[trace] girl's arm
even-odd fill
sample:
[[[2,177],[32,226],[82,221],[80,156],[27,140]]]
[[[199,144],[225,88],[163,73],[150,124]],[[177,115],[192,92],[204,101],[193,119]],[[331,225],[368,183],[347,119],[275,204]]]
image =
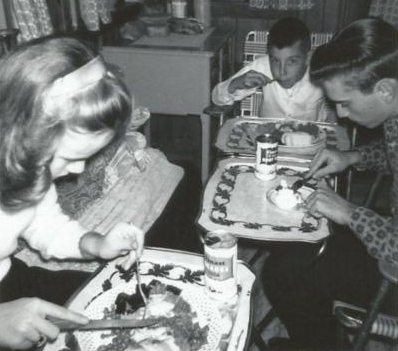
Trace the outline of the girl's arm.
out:
[[[71,258],[83,258],[79,246],[80,239],[88,230],[62,212],[57,200],[57,193],[53,184],[47,193],[36,208],[34,218],[27,229],[22,234],[22,236],[32,248],[39,251],[43,257],[47,259],[53,257],[60,259]]]
[[[59,259],[74,258],[92,258],[111,259],[123,255],[127,255],[131,250],[135,253],[129,256],[134,259],[136,253],[141,254],[143,246],[144,234],[140,229],[126,223],[119,223],[105,236],[82,227],[77,221],[73,220],[63,213],[57,201],[57,195],[53,185],[36,209],[35,218],[22,235],[27,241],[32,248],[38,250],[44,258],[49,258],[54,257]]]

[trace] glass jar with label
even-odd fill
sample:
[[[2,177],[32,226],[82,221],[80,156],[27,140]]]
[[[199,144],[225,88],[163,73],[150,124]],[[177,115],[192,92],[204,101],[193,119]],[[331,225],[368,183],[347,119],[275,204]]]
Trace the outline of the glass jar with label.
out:
[[[211,5],[210,0],[194,0],[193,4],[194,6],[194,15],[197,20],[202,24],[203,24],[203,27],[210,27],[211,23]]]
[[[208,232],[204,239],[204,257],[205,279],[206,290],[209,296],[218,300],[226,301],[236,296],[237,294],[237,240],[235,236],[223,230],[218,230],[216,231]]]
[[[276,176],[277,165],[278,147],[278,141],[269,134],[265,134],[257,137],[256,140],[256,166],[255,173],[256,177],[262,180],[273,180]]]

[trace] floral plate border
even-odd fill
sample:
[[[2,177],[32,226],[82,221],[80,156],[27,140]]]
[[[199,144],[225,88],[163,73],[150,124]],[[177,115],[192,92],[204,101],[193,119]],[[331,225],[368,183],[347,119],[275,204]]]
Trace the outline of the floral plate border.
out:
[[[145,248],[140,267],[140,272],[155,279],[160,277],[170,280],[170,285],[174,281],[200,286],[204,286],[203,256],[182,251],[159,248]],[[223,318],[229,318],[233,317],[231,329],[228,334],[221,335],[220,341],[217,351],[239,351],[246,347],[249,341],[248,337],[251,326],[250,322],[252,313],[251,292],[255,277],[245,263],[238,261],[238,275],[239,279],[238,288],[239,292],[237,301],[232,304],[230,302],[221,304],[218,308]],[[82,311],[97,298],[119,283],[129,281],[134,277],[136,270],[136,264],[126,271],[118,264],[124,260],[120,258],[105,264],[96,272],[87,284],[83,287],[72,297],[67,305],[77,311]],[[44,351],[72,350],[65,347],[65,338],[61,336],[54,342],[44,346]],[[92,291],[101,290],[93,296]],[[231,310],[233,306],[235,313]]]
[[[241,221],[228,219],[227,205],[230,201],[232,193],[235,188],[235,184],[238,176],[243,173],[254,173],[256,168],[252,165],[245,165],[239,164],[224,168],[219,181],[216,187],[216,191],[213,198],[212,205],[209,216],[210,220],[214,223],[228,227],[239,224],[246,228],[256,230],[260,230],[265,227],[270,227],[273,231],[282,232],[289,232],[295,229],[304,233],[310,233],[318,230],[320,226],[320,220],[308,214],[304,215],[300,226],[275,226],[274,224],[266,223],[258,223]],[[286,167],[277,168],[277,175],[294,176],[303,177],[305,172]],[[317,180],[312,180],[307,184],[310,186],[316,188],[317,184]]]

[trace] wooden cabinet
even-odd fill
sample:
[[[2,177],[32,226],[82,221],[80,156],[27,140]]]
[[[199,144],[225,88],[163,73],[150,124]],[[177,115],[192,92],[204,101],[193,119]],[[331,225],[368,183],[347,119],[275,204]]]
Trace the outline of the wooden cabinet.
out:
[[[232,74],[234,65],[234,32],[227,29],[210,29],[211,33],[203,37],[203,41],[196,46],[181,46],[171,37],[157,38],[158,45],[150,44],[152,40],[142,41],[138,41],[129,46],[104,46],[101,52],[107,61],[120,67],[124,74],[127,83],[140,105],[147,106],[152,113],[175,115],[193,115],[201,117],[202,135],[202,181],[206,180],[209,172],[210,144],[210,117],[202,113],[203,109],[211,103],[211,91],[215,84],[226,77]],[[186,37],[181,39],[187,41]]]

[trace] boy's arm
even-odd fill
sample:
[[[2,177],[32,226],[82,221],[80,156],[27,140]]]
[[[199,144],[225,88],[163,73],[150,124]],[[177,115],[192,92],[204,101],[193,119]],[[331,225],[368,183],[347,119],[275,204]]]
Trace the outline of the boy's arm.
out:
[[[235,101],[239,101],[255,92],[257,88],[242,89],[238,89],[232,92],[229,91],[230,83],[236,78],[241,76],[245,74],[250,71],[254,71],[262,74],[268,77],[272,76],[269,70],[268,59],[268,55],[260,58],[245,66],[230,78],[222,82],[218,83],[215,87],[212,92],[212,100],[214,104],[219,105],[232,105]]]
[[[352,230],[364,244],[369,254],[374,258],[385,261],[392,264],[398,264],[398,215],[394,213],[393,217],[384,217],[369,209],[362,207],[357,207],[351,216],[349,226]]]
[[[363,242],[370,254],[375,257],[394,264],[398,264],[398,165],[397,146],[389,144],[386,150],[385,138],[358,149],[361,154],[361,162],[355,166],[359,169],[370,169],[385,172],[390,171],[393,175],[393,182],[391,192],[391,211],[392,217],[383,217],[369,209],[358,207],[351,216],[350,227]],[[385,126],[386,136],[391,137],[386,129],[395,125],[390,125]],[[389,161],[387,159],[387,151],[388,149]]]

